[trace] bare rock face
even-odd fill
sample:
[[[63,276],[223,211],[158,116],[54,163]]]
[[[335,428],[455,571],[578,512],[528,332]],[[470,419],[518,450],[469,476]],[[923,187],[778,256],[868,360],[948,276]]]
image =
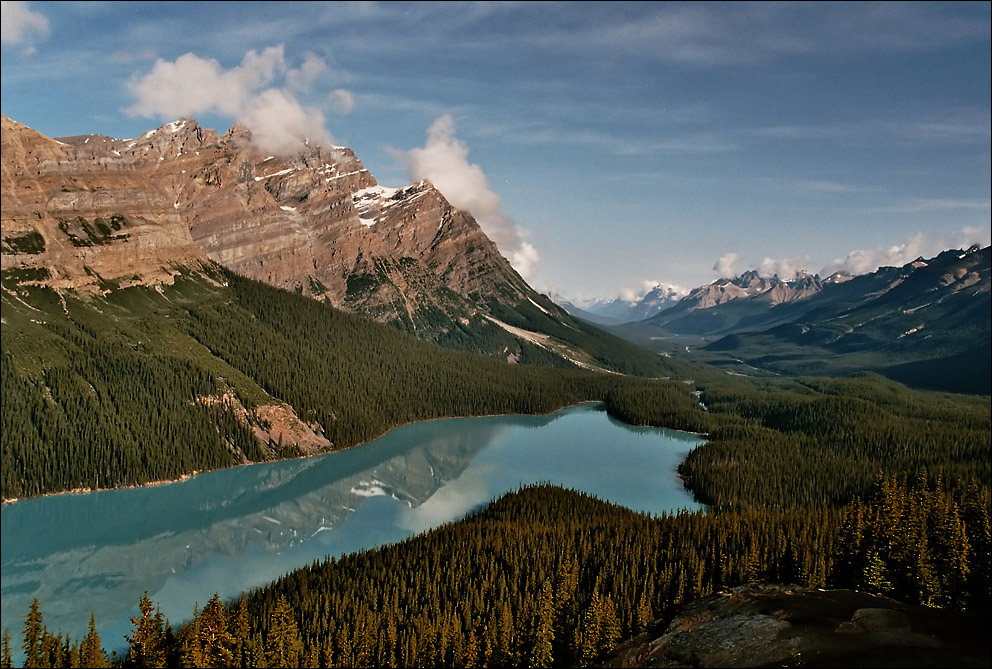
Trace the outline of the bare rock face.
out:
[[[167,280],[181,269],[213,261],[243,275],[385,321],[403,320],[413,329],[424,324],[424,312],[454,318],[475,312],[489,298],[520,300],[532,292],[468,213],[457,210],[426,181],[401,189],[382,188],[349,148],[304,146],[293,156],[270,156],[256,151],[246,130],[236,124],[223,137],[190,119],[173,122],[128,141],[94,135],[52,139],[3,117],[3,270],[36,270],[27,278],[56,288],[99,289],[111,285],[152,284]]]
[[[965,612],[906,605],[890,599],[846,590],[825,590],[754,582],[689,603],[661,633],[645,633],[619,646],[603,665],[607,667],[774,667],[786,666],[843,667],[988,667],[992,661],[992,654],[987,635],[990,623],[989,612]]]
[[[57,288],[99,289],[107,284],[122,285],[168,281],[183,266],[192,268],[207,262],[207,255],[194,243],[167,190],[131,177],[127,159],[119,154],[117,141],[95,136],[74,142],[58,142],[2,117],[2,270],[27,270],[29,275]]]

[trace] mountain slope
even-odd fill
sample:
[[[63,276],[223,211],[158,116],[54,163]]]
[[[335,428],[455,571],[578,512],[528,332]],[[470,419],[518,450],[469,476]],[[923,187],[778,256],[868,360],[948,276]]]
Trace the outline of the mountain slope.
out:
[[[440,343],[513,361],[579,365],[652,374],[664,372],[655,357],[577,320],[534,290],[517,274],[471,215],[452,207],[438,190],[425,181],[398,190],[381,187],[349,148],[303,146],[295,156],[272,156],[257,152],[246,130],[236,125],[222,136],[189,119],[173,122],[128,141],[93,135],[51,139],[3,116],[3,269],[11,278],[61,290],[105,291],[119,287],[168,283],[179,270],[213,261],[242,275],[358,313]],[[592,341],[598,353],[582,349]]]
[[[355,314],[245,278],[215,265],[175,275],[173,283],[109,290],[105,295],[2,282],[2,321],[2,496],[7,499],[80,488],[111,488],[174,479],[196,472],[244,463],[319,453],[363,443],[400,424],[439,417],[512,413],[544,413],[579,401],[607,399],[618,386],[669,388],[682,410],[700,413],[695,398],[684,384],[536,365],[515,365],[474,354],[452,351]]]

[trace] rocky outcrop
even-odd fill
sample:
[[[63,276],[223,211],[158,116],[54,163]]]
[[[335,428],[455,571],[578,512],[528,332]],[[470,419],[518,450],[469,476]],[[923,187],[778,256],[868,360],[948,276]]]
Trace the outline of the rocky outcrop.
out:
[[[244,275],[386,321],[402,321],[411,329],[472,314],[492,298],[515,303],[533,293],[470,215],[451,206],[439,191],[426,181],[401,189],[382,188],[349,148],[304,146],[293,156],[272,156],[257,152],[246,129],[236,125],[222,136],[190,119],[176,121],[126,141],[95,135],[52,139],[3,117],[3,270],[36,270],[22,276],[53,287],[96,290],[114,286],[166,281],[181,268],[215,262]]]
[[[986,633],[992,620],[988,612],[965,612],[906,605],[883,597],[845,590],[825,590],[754,582],[706,597],[686,606],[663,630],[643,634],[621,645],[602,665],[608,667],[771,667],[792,666],[831,667],[988,667],[992,662],[992,653]]]

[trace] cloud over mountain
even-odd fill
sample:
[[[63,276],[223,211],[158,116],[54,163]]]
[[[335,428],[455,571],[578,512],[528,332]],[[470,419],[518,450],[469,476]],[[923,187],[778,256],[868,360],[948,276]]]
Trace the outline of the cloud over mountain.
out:
[[[296,95],[307,88],[326,70],[326,65],[318,56],[307,54],[300,68],[289,68],[282,45],[268,47],[260,52],[248,51],[238,66],[225,68],[215,60],[188,53],[171,62],[159,58],[148,72],[131,78],[126,85],[136,101],[126,111],[132,115],[166,120],[209,113],[218,114],[242,122],[252,133],[254,140],[262,150],[279,153],[297,148],[302,141],[331,145],[334,141],[325,126],[324,115],[317,107],[304,105]]]
[[[713,268],[721,278],[730,278],[736,276],[736,266],[740,259],[740,255],[734,251],[720,256]]]
[[[502,211],[500,197],[489,186],[487,177],[480,166],[468,162],[468,147],[456,137],[453,118],[447,113],[437,119],[429,128],[425,146],[405,152],[393,152],[406,167],[411,180],[429,180],[456,207],[473,214],[487,235],[498,247],[525,280],[532,276],[540,257],[536,249],[525,240],[526,231]]]
[[[884,266],[901,267],[921,257],[933,256],[949,248],[967,248],[973,245],[984,247],[990,245],[991,230],[977,226],[966,226],[953,235],[943,236],[921,233],[914,234],[902,243],[883,248],[871,249],[854,249],[845,256],[825,265],[817,271],[813,267],[814,260],[808,256],[796,258],[774,258],[766,256],[759,262],[752,266],[761,277],[777,275],[781,279],[790,280],[805,273],[817,273],[823,278],[838,272],[844,272],[856,276],[873,272]],[[722,279],[738,276],[737,267],[741,260],[740,254],[732,252],[721,256],[713,268]]]

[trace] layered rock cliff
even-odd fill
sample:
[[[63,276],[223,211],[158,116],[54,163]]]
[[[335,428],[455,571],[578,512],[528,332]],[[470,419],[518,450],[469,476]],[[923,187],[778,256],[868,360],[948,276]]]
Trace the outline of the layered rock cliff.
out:
[[[711,284],[695,288],[681,300],[677,308],[683,311],[691,311],[697,309],[707,309],[733,300],[745,298],[775,305],[807,297],[822,290],[822,282],[818,276],[805,274],[788,281],[780,279],[778,276],[762,277],[755,270],[750,270],[733,279],[721,279]]]
[[[513,304],[534,295],[470,215],[451,206],[439,191],[426,181],[399,189],[382,188],[349,148],[304,146],[293,156],[270,156],[256,151],[246,130],[237,125],[222,136],[190,119],[176,121],[126,141],[95,135],[51,139],[4,116],[2,182],[3,270],[19,271],[21,277],[61,289],[93,290],[166,281],[181,269],[215,262],[243,275],[414,330],[471,316],[491,298]]]
[[[22,270],[21,274],[60,289],[71,288],[96,289],[109,280],[123,285],[166,281],[181,266],[196,266],[208,261],[207,253],[195,244],[179,210],[166,188],[152,187],[136,175],[132,159],[121,152],[122,143],[96,135],[73,142],[57,142],[3,116],[2,121],[2,270]]]

